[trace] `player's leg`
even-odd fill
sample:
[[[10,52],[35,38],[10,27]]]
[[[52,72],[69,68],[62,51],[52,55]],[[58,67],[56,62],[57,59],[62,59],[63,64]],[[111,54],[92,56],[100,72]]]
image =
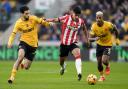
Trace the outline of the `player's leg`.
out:
[[[111,47],[106,47],[108,48],[105,48],[103,53],[102,60],[103,64],[106,65],[105,73],[108,75],[110,74],[110,66],[109,62],[111,50]]]
[[[105,77],[103,71],[102,58],[102,56],[98,56],[97,59],[97,64],[98,66],[97,67],[100,74],[100,77],[98,81],[104,81],[105,79]]]
[[[23,63],[24,69],[28,70],[30,67],[32,63],[32,61],[26,58],[25,58]]]
[[[63,75],[66,67],[65,59],[66,61],[69,51],[68,46],[66,45],[62,45],[61,43],[60,48],[60,59],[59,60],[61,68],[60,73],[60,75]]]
[[[98,81],[104,81],[105,79],[103,71],[103,67],[102,60],[103,51],[104,51],[102,46],[98,45],[97,46],[96,50],[97,64],[97,68],[100,74],[100,77]]]
[[[72,50],[72,53],[75,58],[75,64],[78,76],[78,80],[80,81],[82,77],[82,65],[80,53],[80,49],[78,48],[76,48]]]
[[[61,65],[60,75],[63,75],[66,68],[66,66],[65,59],[66,61],[67,57],[60,57],[60,67]]]
[[[14,80],[15,76],[20,64],[22,61],[24,57],[25,53],[24,49],[22,48],[20,48],[18,52],[18,57],[16,61],[13,66],[13,67],[10,78],[9,77],[8,83],[12,83]]]
[[[27,70],[29,69],[36,54],[36,50],[37,48],[29,46],[29,45],[26,46],[27,48],[24,59],[21,64],[22,64],[23,68]]]
[[[71,44],[70,49],[71,47],[71,51],[73,55],[75,58],[75,64],[78,76],[78,80],[80,81],[82,77],[82,65],[80,52],[80,48],[75,44]]]
[[[24,69],[25,59],[26,58],[24,58],[21,63],[20,66],[21,69]]]

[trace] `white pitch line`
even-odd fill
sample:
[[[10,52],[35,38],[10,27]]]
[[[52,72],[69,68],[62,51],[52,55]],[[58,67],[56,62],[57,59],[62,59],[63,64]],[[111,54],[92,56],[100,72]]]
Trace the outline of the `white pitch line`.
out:
[[[59,71],[29,71],[26,73],[44,73],[53,74],[57,74],[61,72]],[[21,73],[25,73],[27,72],[23,72]],[[67,72],[67,70],[64,71]]]

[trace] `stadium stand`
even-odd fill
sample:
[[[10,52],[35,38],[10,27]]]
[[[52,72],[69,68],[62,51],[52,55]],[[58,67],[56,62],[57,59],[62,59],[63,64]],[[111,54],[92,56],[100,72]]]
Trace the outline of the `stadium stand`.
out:
[[[65,14],[66,12],[67,14],[67,9],[69,9],[74,6],[77,5],[81,6],[82,10],[83,13],[82,18],[84,18],[87,24],[88,29],[90,30],[90,26],[95,20],[95,12],[99,10],[103,11],[105,16],[105,18],[103,19],[110,21],[116,25],[117,26],[120,33],[120,39],[123,41],[121,42],[128,41],[128,5],[128,1],[126,0],[115,0],[117,1],[111,0],[71,0],[69,3],[69,0],[60,0],[59,2],[55,2],[55,0],[52,0],[52,1],[54,4],[49,7],[51,8],[47,10],[47,11],[39,13],[37,12],[32,12],[39,16],[44,16],[47,18],[51,18],[60,16]],[[14,21],[11,19],[14,19],[15,13],[17,13],[19,6],[29,3],[31,1],[36,1],[34,0],[1,0],[0,7],[0,31],[1,33],[5,31]],[[41,26],[40,29],[41,29],[39,32],[39,39],[45,41],[59,41],[60,39],[60,35],[59,35],[61,31],[60,28],[60,24],[58,24],[52,27],[48,28],[46,28]],[[80,35],[80,40],[81,40],[85,39]],[[3,3],[5,3],[6,1],[6,6],[5,4],[3,8]],[[82,31],[80,31],[79,34],[81,34],[82,34]],[[7,8],[9,9],[5,9],[5,7]],[[61,8],[58,7],[62,6],[61,7]],[[70,4],[67,4],[68,3]]]

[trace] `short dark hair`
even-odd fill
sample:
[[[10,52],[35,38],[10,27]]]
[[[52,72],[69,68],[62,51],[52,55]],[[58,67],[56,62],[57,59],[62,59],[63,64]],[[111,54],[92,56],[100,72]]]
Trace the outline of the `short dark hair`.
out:
[[[72,9],[75,14],[81,14],[81,10],[80,6],[76,6]]]
[[[29,7],[26,6],[22,6],[20,9],[20,13],[25,13],[23,12],[29,10]]]

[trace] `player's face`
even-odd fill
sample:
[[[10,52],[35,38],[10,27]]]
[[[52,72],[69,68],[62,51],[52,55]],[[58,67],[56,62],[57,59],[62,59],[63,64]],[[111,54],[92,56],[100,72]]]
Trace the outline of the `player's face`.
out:
[[[30,15],[30,11],[28,9],[26,12],[25,10],[23,16],[25,20],[28,20]]]
[[[97,23],[102,23],[103,21],[103,16],[99,15],[97,15],[96,18]]]
[[[71,12],[72,16],[72,17],[75,21],[76,20],[80,17],[80,14],[75,14],[72,10],[72,14]]]

